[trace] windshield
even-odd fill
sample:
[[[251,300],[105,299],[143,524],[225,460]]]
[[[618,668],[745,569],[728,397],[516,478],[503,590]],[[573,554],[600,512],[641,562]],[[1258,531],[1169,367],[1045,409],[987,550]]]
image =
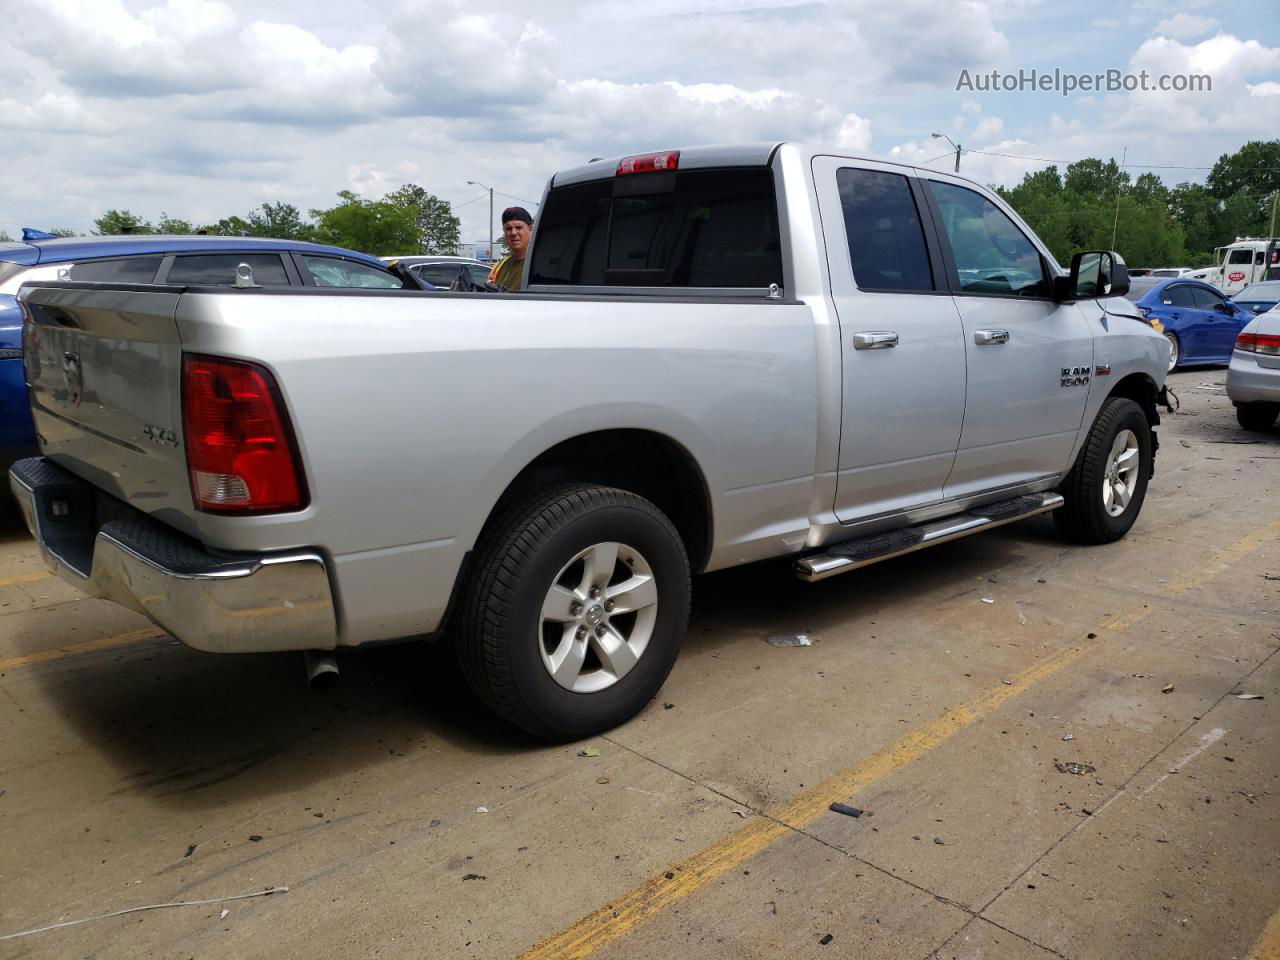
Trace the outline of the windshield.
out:
[[[1239,301],[1261,300],[1272,301],[1280,300],[1280,281],[1268,281],[1249,284],[1232,298]]]

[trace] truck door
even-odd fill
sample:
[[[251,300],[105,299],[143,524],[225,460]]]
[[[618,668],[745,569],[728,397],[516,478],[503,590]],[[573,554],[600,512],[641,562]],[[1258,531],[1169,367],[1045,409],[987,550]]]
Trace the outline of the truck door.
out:
[[[968,379],[963,429],[955,464],[944,491],[949,499],[1035,481],[1065,472],[1081,425],[1094,364],[1092,323],[1076,303],[1056,303],[1046,256],[1007,212],[989,196],[960,181],[940,175],[925,180],[953,294],[963,323]]]
[[[834,305],[839,321],[842,357],[842,413],[835,512],[843,522],[859,520],[939,501],[954,458],[961,431],[965,401],[965,355],[960,318],[945,285],[935,237],[929,226],[918,181],[899,166],[816,156],[813,166]]]
[[[1228,248],[1223,268],[1223,278],[1220,288],[1229,298],[1238,292],[1251,281],[1254,270],[1254,251],[1247,247]]]

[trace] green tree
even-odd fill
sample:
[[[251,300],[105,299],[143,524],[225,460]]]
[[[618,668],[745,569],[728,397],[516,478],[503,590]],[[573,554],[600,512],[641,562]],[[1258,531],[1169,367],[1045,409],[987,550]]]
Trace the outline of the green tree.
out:
[[[214,223],[201,228],[208,234],[218,236],[232,236],[253,235],[252,226],[246,219],[234,215],[229,217],[225,217]]]
[[[1226,201],[1238,193],[1248,193],[1260,199],[1269,196],[1272,191],[1280,189],[1280,139],[1269,141],[1250,141],[1232,154],[1223,154],[1214,165],[1206,180],[1207,189],[1220,200]]]
[[[1213,248],[1223,242],[1218,235],[1218,222],[1220,218],[1219,203],[1204,185],[1185,182],[1177,185],[1170,191],[1168,205],[1171,217],[1183,228],[1188,264],[1195,266],[1211,263]]]
[[[250,235],[291,240],[310,240],[314,231],[313,226],[304,221],[298,208],[291,204],[280,202],[278,203],[264,203],[257,209],[249,213],[246,218]]]
[[[1114,159],[1105,162],[1096,158],[1090,158],[1067,165],[1064,181],[1066,191],[1085,197],[1104,199],[1109,197],[1113,202],[1117,191],[1129,185],[1129,174],[1121,169]]]
[[[151,223],[127,210],[110,209],[94,221],[95,229],[95,235],[142,234],[153,234],[155,230]]]
[[[167,235],[187,235],[195,233],[195,229],[189,221],[182,219],[169,217],[167,213],[162,212],[160,220],[156,226],[156,232]]]
[[[404,209],[414,209],[420,236],[416,249],[426,254],[456,254],[460,240],[460,219],[453,215],[449,204],[414,184],[408,184],[384,196],[383,201]]]
[[[80,236],[81,234],[75,230],[67,228],[53,228],[47,231],[57,237],[63,238]]]
[[[375,255],[389,255],[417,249],[419,230],[416,206],[400,207],[384,201],[367,201],[350,191],[341,191],[338,195],[341,202],[332,208],[311,210],[310,215],[316,220],[315,237],[319,241]]]
[[[12,242],[12,238],[4,231],[0,229],[0,242]]]

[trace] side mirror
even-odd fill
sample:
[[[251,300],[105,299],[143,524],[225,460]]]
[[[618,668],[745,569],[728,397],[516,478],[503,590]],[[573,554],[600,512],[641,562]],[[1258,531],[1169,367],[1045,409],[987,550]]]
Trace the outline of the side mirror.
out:
[[[1059,300],[1086,300],[1124,295],[1130,288],[1127,268],[1122,257],[1114,251],[1088,251],[1075,254],[1072,259],[1070,273],[1067,278],[1059,278],[1056,286]]]
[[[1233,315],[1235,312],[1235,308],[1230,304],[1224,302],[1220,302],[1215,304],[1217,311],[1225,315]]]

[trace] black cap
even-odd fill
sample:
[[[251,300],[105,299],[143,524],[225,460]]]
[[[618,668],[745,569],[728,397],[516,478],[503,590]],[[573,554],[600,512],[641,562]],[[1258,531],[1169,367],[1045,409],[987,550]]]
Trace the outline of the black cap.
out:
[[[502,214],[502,223],[504,224],[509,221],[514,220],[523,221],[531,226],[533,221],[531,216],[527,210],[520,206],[514,206],[505,209]]]

